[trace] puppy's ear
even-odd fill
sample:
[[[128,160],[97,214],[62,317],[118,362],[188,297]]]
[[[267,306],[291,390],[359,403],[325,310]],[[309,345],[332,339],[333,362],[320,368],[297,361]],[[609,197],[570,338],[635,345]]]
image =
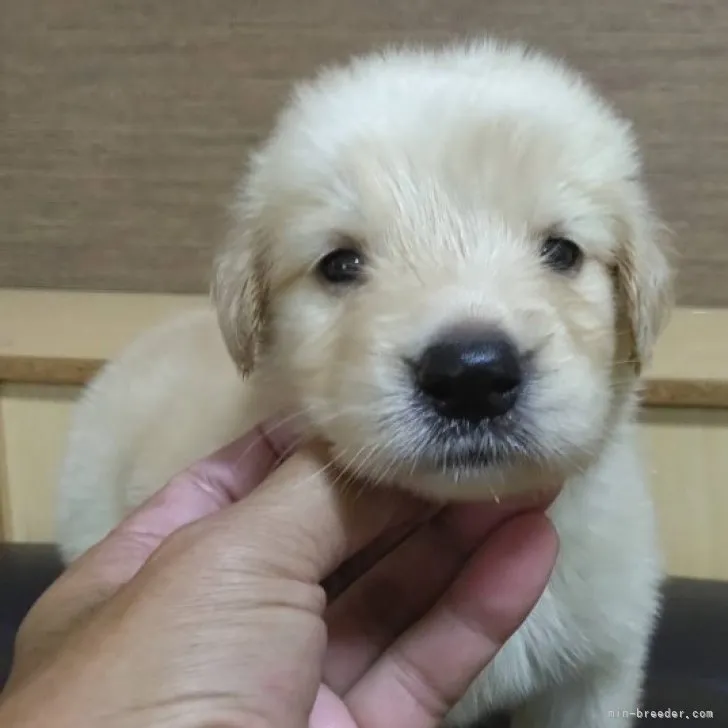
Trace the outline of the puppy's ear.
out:
[[[638,376],[649,363],[655,343],[667,323],[674,301],[674,281],[672,265],[672,253],[668,231],[652,210],[642,191],[635,186],[634,194],[630,195],[629,208],[623,220],[620,251],[615,270],[617,279],[618,305],[626,326],[630,344],[629,358],[633,362]]]
[[[269,279],[268,252],[265,235],[258,215],[253,213],[253,207],[243,200],[235,209],[236,221],[225,245],[215,260],[211,292],[223,338],[233,359],[244,375],[249,374],[255,367],[268,316],[269,300]]]

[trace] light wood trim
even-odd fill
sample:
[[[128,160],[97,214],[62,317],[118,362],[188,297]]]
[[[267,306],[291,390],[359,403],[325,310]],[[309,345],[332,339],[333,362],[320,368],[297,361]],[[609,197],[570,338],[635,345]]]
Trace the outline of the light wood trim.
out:
[[[726,380],[717,380],[697,379],[693,380],[679,379],[652,379],[647,381],[642,401],[647,407],[672,408],[728,409],[728,373]]]
[[[207,305],[208,297],[197,295],[133,294],[0,289],[0,310],[11,314],[0,319],[0,382],[29,384],[70,385],[84,385],[102,365],[141,332],[159,322],[187,310]]]
[[[10,493],[8,465],[6,454],[3,408],[0,405],[0,543],[9,539],[11,532],[10,526],[11,510],[9,500],[9,491]],[[0,398],[2,397],[3,391],[0,386]]]
[[[84,359],[80,358],[74,358],[31,356],[0,355],[0,382],[27,384],[78,385],[86,384],[104,364],[106,360],[93,358]]]
[[[105,360],[116,353],[141,331],[166,318],[207,304],[207,296],[192,295],[75,292],[35,290],[0,289],[0,356],[6,361],[11,358],[26,357],[41,359]]]
[[[29,385],[7,385],[2,388],[0,399],[0,415],[4,422],[4,430],[7,482],[2,492],[6,501],[5,518],[5,539],[16,542],[49,542],[55,539],[54,531],[56,487],[58,472],[67,443],[67,434],[73,409],[78,397],[78,388],[69,386]]]
[[[10,290],[0,290],[0,310],[5,313],[0,320],[0,382],[84,385],[98,369],[142,331],[168,317],[209,304],[206,296],[186,295]],[[653,361],[647,374],[644,401],[647,406],[728,408],[728,310],[678,308],[657,347]]]
[[[664,408],[645,410],[641,416],[640,437],[644,446],[645,462],[649,467],[653,498],[666,568],[671,575],[728,580],[728,533],[724,527],[725,515],[728,511],[728,490],[723,486],[728,465],[728,410],[682,409]]]

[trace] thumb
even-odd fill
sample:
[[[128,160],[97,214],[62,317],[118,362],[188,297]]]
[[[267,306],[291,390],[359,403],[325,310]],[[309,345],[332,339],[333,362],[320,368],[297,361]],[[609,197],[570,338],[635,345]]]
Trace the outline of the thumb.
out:
[[[217,514],[209,522],[211,548],[218,553],[221,546],[234,549],[245,541],[245,559],[249,565],[256,559],[259,567],[274,568],[278,574],[312,584],[320,583],[345,561],[390,529],[413,520],[426,506],[409,494],[349,480],[331,464],[329,456],[322,448],[312,445],[302,449],[279,466],[260,487],[253,491],[245,500]]]

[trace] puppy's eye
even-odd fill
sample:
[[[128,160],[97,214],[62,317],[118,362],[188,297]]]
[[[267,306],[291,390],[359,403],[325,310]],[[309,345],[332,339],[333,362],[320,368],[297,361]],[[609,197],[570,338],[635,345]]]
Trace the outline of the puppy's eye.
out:
[[[364,260],[363,256],[359,251],[352,248],[339,248],[325,255],[318,263],[317,270],[320,276],[326,281],[333,284],[344,285],[359,281],[362,277]]]
[[[550,236],[544,242],[541,249],[541,255],[546,264],[554,270],[560,272],[564,272],[576,269],[580,264],[583,258],[583,253],[579,247],[571,240],[567,238],[559,236]]]

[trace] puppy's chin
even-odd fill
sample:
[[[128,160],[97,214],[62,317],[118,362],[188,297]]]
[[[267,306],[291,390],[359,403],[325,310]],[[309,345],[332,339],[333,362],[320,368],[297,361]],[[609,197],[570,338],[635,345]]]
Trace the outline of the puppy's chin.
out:
[[[546,494],[553,494],[559,491],[563,485],[566,476],[557,470],[526,463],[516,465],[487,467],[455,467],[429,471],[421,469],[401,477],[398,481],[399,486],[428,498],[445,501],[481,501],[506,502],[514,498],[532,497],[538,501]]]
[[[365,458],[360,462],[348,462],[344,454],[349,448],[340,451],[334,443],[327,441],[324,445],[332,462],[343,472],[374,487],[391,487],[404,490],[426,500],[442,503],[447,502],[470,501],[501,503],[513,500],[540,502],[546,496],[553,496],[560,491],[567,475],[558,468],[526,461],[497,464],[484,453],[468,462],[463,461],[434,464],[421,461],[414,463],[404,456],[396,462],[390,458],[385,467],[381,464]]]

